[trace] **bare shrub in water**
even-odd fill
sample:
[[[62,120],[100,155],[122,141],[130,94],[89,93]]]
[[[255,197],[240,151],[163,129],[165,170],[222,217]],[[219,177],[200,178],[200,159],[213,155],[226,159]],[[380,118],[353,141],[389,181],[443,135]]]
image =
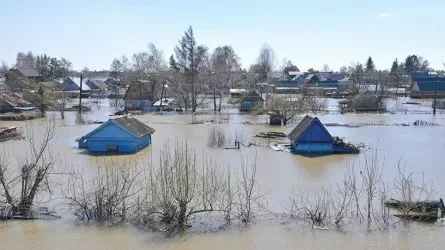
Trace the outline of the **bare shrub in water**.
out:
[[[225,194],[226,184],[225,180],[220,178],[223,174],[211,161],[204,159],[202,163],[199,163],[194,152],[189,148],[187,143],[182,144],[177,141],[172,148],[167,144],[161,149],[160,163],[159,167],[153,175],[154,179],[150,183],[150,192],[155,203],[151,214],[156,214],[161,215],[161,222],[168,224],[177,229],[183,230],[189,226],[188,221],[192,216],[203,213],[220,213],[225,214],[227,210],[226,202],[222,202],[222,198]]]
[[[218,148],[224,147],[226,142],[226,136],[225,131],[222,127],[218,126],[212,126],[209,132],[207,143],[208,148],[209,147]]]
[[[0,204],[2,208],[2,213],[0,216],[7,219],[12,218],[33,218],[32,208],[36,197],[43,191],[50,191],[50,186],[49,177],[52,173],[55,162],[55,157],[51,154],[50,144],[54,137],[55,133],[55,123],[53,117],[43,126],[43,138],[37,143],[32,129],[26,128],[28,137],[28,141],[30,152],[25,154],[22,158],[18,159],[20,166],[13,166],[8,162],[6,154],[0,154]]]
[[[366,211],[368,227],[370,226],[372,221],[374,204],[373,203],[378,194],[378,189],[382,179],[382,168],[379,163],[378,158],[377,152],[376,151],[372,153],[371,157],[365,157],[365,168],[361,169],[361,173],[363,180],[363,184],[365,197],[366,207]]]
[[[292,218],[297,219],[307,220],[311,222],[312,226],[317,227],[324,227],[329,224],[331,208],[333,202],[331,196],[332,192],[327,189],[322,188],[322,189],[315,191],[314,195],[302,194],[295,194],[290,197],[290,205],[288,210],[291,214]]]
[[[264,196],[259,193],[259,189],[256,177],[257,166],[256,161],[256,156],[254,161],[250,165],[247,158],[241,157],[241,176],[237,180],[237,186],[236,193],[237,199],[232,202],[236,210],[234,215],[243,223],[251,223],[256,214],[256,212],[261,205],[259,200]]]
[[[422,212],[423,206],[418,203],[423,200],[431,200],[436,194],[432,183],[428,183],[423,180],[420,184],[414,181],[412,173],[406,173],[405,167],[401,167],[401,164],[399,160],[398,169],[398,173],[394,181],[394,188],[395,198],[393,201],[399,202],[400,206],[398,209],[401,213],[402,220],[407,220],[412,212]]]
[[[66,197],[69,206],[78,220],[86,222],[95,222],[113,224],[126,222],[128,216],[132,216],[135,210],[136,204],[136,196],[140,190],[138,187],[138,178],[140,171],[136,167],[125,164],[121,165],[115,164],[98,166],[96,175],[90,180],[86,180],[83,174],[79,172],[74,173],[69,180]]]

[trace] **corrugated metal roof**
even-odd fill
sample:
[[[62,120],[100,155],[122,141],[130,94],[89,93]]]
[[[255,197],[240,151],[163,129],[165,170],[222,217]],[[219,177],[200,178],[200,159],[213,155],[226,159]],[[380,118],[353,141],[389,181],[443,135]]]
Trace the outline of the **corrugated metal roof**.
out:
[[[314,118],[310,117],[311,116],[306,115],[293,130],[289,133],[288,138],[291,142],[293,142],[297,140],[311,124],[313,122]]]
[[[416,81],[420,91],[435,91],[437,87],[437,91],[445,91],[445,77],[422,77],[420,78],[416,78],[415,81]]]
[[[29,107],[33,104],[27,101],[26,101],[15,94],[11,93],[0,93],[0,106],[22,107]]]
[[[155,131],[154,129],[147,125],[143,123],[137,119],[133,117],[127,116],[123,116],[125,117],[121,117],[113,119],[113,121],[119,124],[127,129],[139,137],[143,137],[154,133]]]

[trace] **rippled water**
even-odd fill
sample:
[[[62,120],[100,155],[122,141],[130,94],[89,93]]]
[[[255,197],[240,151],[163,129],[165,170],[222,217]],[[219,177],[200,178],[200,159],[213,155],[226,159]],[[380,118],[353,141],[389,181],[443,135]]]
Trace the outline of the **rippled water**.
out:
[[[409,109],[408,114],[402,113],[381,115],[377,114],[323,114],[317,115],[323,123],[360,124],[382,124],[355,128],[337,127],[327,127],[331,134],[346,137],[349,142],[366,144],[367,148],[360,155],[335,155],[311,158],[274,151],[268,147],[253,147],[236,150],[211,149],[206,147],[207,134],[212,124],[191,125],[192,115],[166,115],[148,114],[137,117],[157,130],[153,137],[153,145],[131,156],[91,156],[76,148],[75,138],[87,133],[99,125],[75,125],[75,113],[68,113],[65,120],[57,119],[57,135],[53,147],[60,159],[61,164],[83,169],[90,173],[94,172],[93,166],[97,161],[106,160],[123,161],[130,160],[147,161],[157,158],[160,148],[167,139],[187,138],[188,142],[199,153],[204,152],[207,156],[220,163],[223,168],[237,168],[242,154],[252,159],[257,157],[257,178],[262,192],[266,193],[269,209],[276,211],[283,210],[283,203],[293,189],[302,190],[311,190],[336,183],[342,179],[346,167],[351,164],[361,165],[373,149],[377,149],[380,161],[384,162],[383,177],[385,181],[391,182],[397,174],[397,163],[401,160],[408,172],[413,172],[416,179],[420,181],[423,176],[434,183],[440,196],[445,188],[445,114],[431,115],[430,101],[423,101],[421,105],[402,105],[404,98],[390,104],[400,110]],[[167,240],[159,236],[131,228],[109,228],[76,225],[67,215],[63,219],[54,221],[20,221],[0,222],[0,249],[179,249],[310,249],[314,248],[357,249],[443,249],[445,228],[438,224],[428,225],[414,223],[409,226],[387,231],[367,233],[363,231],[344,233],[330,231],[314,231],[308,228],[294,228],[271,222],[260,222],[246,229],[234,229],[212,234],[200,234],[190,233],[178,238]],[[246,141],[267,144],[273,142],[252,137],[257,133],[270,130],[288,132],[293,128],[294,124],[284,127],[271,127],[267,125],[267,117],[231,114],[229,123],[220,124],[229,134],[242,133]],[[14,162],[26,149],[26,141],[11,141],[0,144]],[[88,120],[106,120],[113,110],[105,105],[100,110],[95,109],[84,116]],[[423,127],[382,126],[399,123],[411,123],[418,119],[436,123],[443,126]],[[219,121],[227,118],[227,114],[219,115],[206,114],[197,116],[197,120],[210,120]],[[27,122],[26,126],[37,129],[45,120],[41,119]],[[25,126],[25,122],[1,122],[1,125]],[[330,109],[335,110],[334,100],[330,100]],[[36,139],[40,135],[36,132]]]

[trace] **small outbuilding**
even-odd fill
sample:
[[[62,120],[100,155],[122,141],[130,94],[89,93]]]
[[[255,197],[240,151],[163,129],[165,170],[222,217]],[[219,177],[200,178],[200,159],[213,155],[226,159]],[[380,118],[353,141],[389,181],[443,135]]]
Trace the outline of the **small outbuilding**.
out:
[[[127,153],[134,153],[150,145],[152,141],[151,135],[156,131],[154,129],[135,118],[130,116],[125,116],[109,120],[88,134],[80,138],[76,139],[78,143],[79,148],[84,148],[93,153],[107,153],[107,152],[124,154]]]
[[[321,154],[338,153],[357,153],[359,152],[358,148],[344,140],[338,137],[333,137],[324,126],[317,117],[314,118],[306,115],[300,122],[291,132],[288,136],[291,144],[291,148],[294,152],[299,153]]]
[[[249,112],[256,108],[262,108],[264,103],[264,99],[256,92],[254,91],[252,91],[250,92],[244,96],[242,98],[240,101],[241,105],[240,107],[240,111],[244,111]]]

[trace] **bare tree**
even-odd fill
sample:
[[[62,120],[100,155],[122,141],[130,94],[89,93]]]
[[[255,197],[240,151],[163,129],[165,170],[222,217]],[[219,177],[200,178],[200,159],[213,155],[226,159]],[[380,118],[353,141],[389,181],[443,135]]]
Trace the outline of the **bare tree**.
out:
[[[270,77],[270,73],[274,70],[276,62],[276,59],[274,51],[268,44],[264,44],[260,49],[260,53],[257,59],[257,64],[260,71],[255,73],[261,74],[260,79],[262,81],[268,81]]]
[[[79,172],[74,172],[69,179],[68,184],[66,197],[69,206],[73,213],[79,221],[88,222],[92,221],[102,223],[113,224],[126,222],[128,218],[134,216],[137,206],[137,201],[136,197],[140,192],[138,175],[139,176],[141,172],[136,165],[126,164],[122,166],[115,163],[103,166],[98,166],[96,176],[91,180],[86,180],[83,173]]]
[[[209,134],[207,144],[208,147],[217,148],[219,148],[224,147],[224,146],[226,142],[226,138],[225,131],[222,127],[218,126],[212,126],[209,131]]]
[[[381,181],[382,172],[382,168],[380,165],[378,158],[377,151],[373,152],[372,151],[372,155],[365,158],[365,165],[363,169],[361,169],[361,173],[363,178],[363,182],[366,206],[366,215],[368,226],[368,228],[371,224],[373,216],[374,200],[377,197],[379,185]]]
[[[329,221],[330,213],[330,208],[332,205],[331,193],[328,189],[322,188],[322,189],[315,191],[314,195],[310,196],[307,194],[293,194],[290,198],[290,205],[288,209],[293,219],[301,219],[309,221],[313,227],[320,227],[324,228],[328,225]]]
[[[254,218],[257,212],[259,207],[261,207],[261,199],[263,195],[259,193],[259,189],[256,177],[257,166],[256,159],[250,164],[247,158],[241,157],[241,175],[238,179],[237,184],[237,198],[232,204],[236,209],[236,217],[243,223],[250,223]]]
[[[27,127],[28,141],[30,153],[18,160],[22,166],[12,167],[9,163],[5,154],[0,155],[0,181],[2,194],[5,199],[0,202],[9,207],[8,213],[4,215],[7,218],[26,218],[33,217],[32,208],[36,197],[45,189],[50,189],[49,180],[49,176],[52,172],[55,160],[51,152],[50,145],[55,133],[55,126],[54,117],[46,123],[43,132],[43,137],[38,144],[32,130]]]

